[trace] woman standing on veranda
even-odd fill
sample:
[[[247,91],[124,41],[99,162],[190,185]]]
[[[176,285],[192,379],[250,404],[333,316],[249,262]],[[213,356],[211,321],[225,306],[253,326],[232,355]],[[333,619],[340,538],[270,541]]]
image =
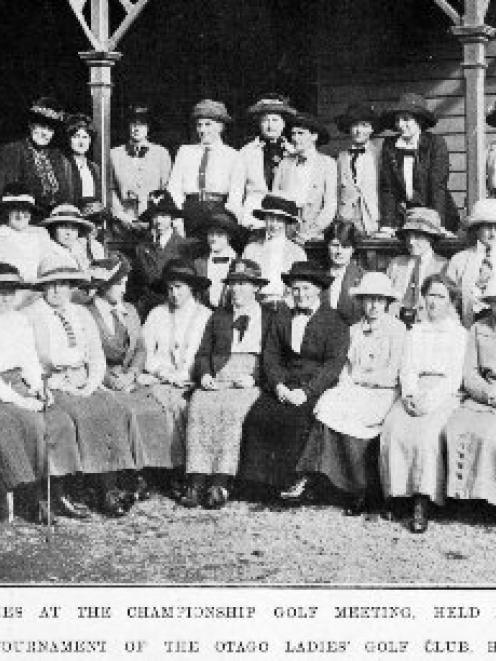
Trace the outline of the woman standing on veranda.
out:
[[[440,506],[444,503],[446,487],[445,446],[445,427],[449,416],[459,404],[458,392],[462,381],[462,370],[466,340],[466,332],[453,312],[453,304],[457,293],[452,283],[444,275],[436,274],[425,279],[421,292],[424,298],[427,316],[426,320],[414,325],[407,335],[400,373],[401,396],[385,420],[381,437],[380,462],[381,483],[386,498],[408,497],[413,500],[411,531],[415,533],[423,533],[427,528],[430,501]]]
[[[89,200],[99,199],[101,195],[101,176],[99,166],[88,157],[89,150],[96,132],[91,118],[81,112],[67,117],[65,121],[65,129],[69,150],[68,154],[71,171],[71,185],[73,192],[72,202],[79,207],[83,205]]]

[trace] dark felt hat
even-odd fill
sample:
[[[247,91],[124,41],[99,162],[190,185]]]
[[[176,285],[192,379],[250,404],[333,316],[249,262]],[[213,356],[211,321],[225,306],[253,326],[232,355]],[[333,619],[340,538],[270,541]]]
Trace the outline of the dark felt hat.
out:
[[[106,220],[110,220],[111,214],[104,204],[96,198],[86,198],[80,206],[80,210],[83,217],[96,224],[104,222]]]
[[[367,122],[371,124],[374,132],[378,131],[380,127],[380,122],[379,117],[373,105],[366,103],[356,103],[348,106],[347,110],[342,114],[337,116],[334,120],[340,132],[348,134],[353,124],[360,122]]]
[[[299,220],[298,215],[298,209],[295,201],[284,197],[272,194],[267,194],[262,200],[260,208],[253,211],[253,214],[256,218],[264,220],[267,214],[277,215],[287,222],[296,222]]]
[[[64,123],[66,133],[68,136],[72,136],[75,133],[81,128],[87,131],[88,134],[93,138],[95,134],[95,128],[92,119],[87,115],[83,113],[76,113],[67,116]]]
[[[29,285],[25,283],[16,267],[10,264],[4,262],[0,262],[0,290],[10,289],[11,290],[27,288]]]
[[[21,208],[30,210],[33,215],[40,212],[40,210],[36,204],[35,198],[29,189],[23,184],[19,182],[12,182],[4,187],[3,193],[0,202],[0,212],[9,210],[10,209],[17,209]]]
[[[309,260],[311,261],[299,261],[293,263],[289,272],[281,275],[282,280],[285,284],[290,285],[296,280],[310,281],[320,287],[325,288],[329,286],[332,281],[332,278],[317,262]]]
[[[200,290],[208,288],[211,284],[211,280],[203,276],[199,276],[193,263],[189,260],[179,258],[168,261],[165,265],[160,278],[152,285],[154,289],[162,292],[166,290],[169,282],[176,280],[183,282],[189,285],[194,289]]]
[[[151,200],[148,204],[148,208],[141,214],[139,220],[143,222],[151,222],[154,216],[158,214],[168,215],[175,218],[184,216],[182,210],[177,207],[171,195],[168,191],[164,190],[156,201]]]
[[[277,114],[284,118],[296,115],[296,108],[291,107],[289,97],[274,93],[268,93],[262,97],[254,104],[247,109],[247,114],[257,121],[265,114]]]
[[[222,231],[229,235],[230,239],[235,239],[239,240],[246,238],[247,234],[246,230],[240,226],[234,214],[227,210],[214,209],[207,211],[199,216],[190,219],[188,227],[188,235],[204,239],[209,231],[214,230]]]
[[[327,128],[322,121],[310,113],[298,112],[293,116],[288,117],[288,123],[291,128],[298,127],[308,129],[310,132],[318,134],[318,144],[325,144],[329,142],[330,136]]]
[[[250,282],[263,287],[269,283],[268,279],[262,277],[262,273],[259,264],[252,260],[239,258],[232,262],[227,276],[223,281],[228,284],[236,282]]]
[[[29,110],[29,120],[32,122],[36,122],[56,128],[63,123],[65,115],[61,105],[57,100],[52,97],[45,96],[35,100]]]
[[[395,124],[397,115],[402,113],[409,114],[415,117],[424,128],[429,128],[434,126],[437,122],[437,118],[435,114],[429,110],[426,99],[421,95],[413,93],[404,93],[399,99],[397,103],[393,105],[382,114],[381,121],[384,128],[395,130]]]

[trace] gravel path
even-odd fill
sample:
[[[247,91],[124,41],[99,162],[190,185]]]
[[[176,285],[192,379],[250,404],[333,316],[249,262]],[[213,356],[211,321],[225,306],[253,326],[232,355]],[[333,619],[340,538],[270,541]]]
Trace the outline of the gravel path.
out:
[[[318,506],[283,509],[233,501],[223,511],[186,510],[165,497],[155,496],[149,501],[136,505],[125,519],[109,520],[95,514],[86,523],[63,519],[55,531],[53,544],[47,544],[44,528],[16,519],[13,524],[0,523],[0,582],[42,582],[223,583],[374,583],[489,583],[496,574],[496,515],[491,521],[491,512],[479,507],[476,515],[459,515],[456,520],[434,520],[425,535],[413,536],[407,530],[405,521],[390,523],[376,517],[372,520],[344,517],[340,509],[333,506]]]

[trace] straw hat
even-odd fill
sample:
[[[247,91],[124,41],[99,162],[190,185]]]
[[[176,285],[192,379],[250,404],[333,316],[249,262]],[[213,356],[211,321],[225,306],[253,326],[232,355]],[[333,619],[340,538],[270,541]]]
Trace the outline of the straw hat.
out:
[[[52,97],[41,97],[34,101],[29,110],[29,118],[31,122],[47,125],[55,129],[63,122],[65,116],[61,106],[57,100]]]
[[[407,210],[406,215],[406,220],[403,226],[396,231],[396,235],[400,238],[404,238],[406,231],[413,231],[426,234],[433,238],[440,238],[443,234],[440,215],[436,210],[425,207],[414,207]]]
[[[477,201],[472,208],[472,212],[466,221],[466,229],[471,228],[481,224],[496,224],[496,198],[486,198]]]
[[[227,277],[222,281],[228,284],[236,282],[251,282],[260,286],[264,286],[268,284],[269,280],[262,277],[262,273],[259,264],[252,260],[246,259],[237,259],[232,262]]]
[[[265,95],[254,104],[247,109],[247,114],[257,121],[265,114],[277,114],[284,118],[295,115],[296,111],[291,105],[288,97],[275,93],[270,93]]]
[[[296,280],[308,281],[320,287],[325,288],[329,286],[333,279],[317,262],[309,260],[311,261],[299,261],[293,263],[289,272],[281,275],[281,278],[285,284],[290,285]]]
[[[36,205],[35,197],[31,193],[29,189],[20,182],[14,182],[5,186],[0,202],[0,211],[7,211],[10,209],[28,209],[34,214],[40,210]]]
[[[365,272],[358,286],[350,288],[349,292],[351,296],[381,296],[390,300],[399,300],[399,295],[394,290],[390,279],[384,272]]]
[[[211,119],[226,124],[232,121],[231,117],[228,113],[225,104],[221,102],[209,99],[203,99],[194,106],[192,113],[192,120],[203,119]]]
[[[73,282],[74,285],[81,284],[88,284],[90,281],[88,274],[78,268],[74,261],[69,258],[59,254],[52,253],[45,257],[41,262],[38,268],[38,277],[35,285],[43,285],[55,282],[66,281]]]
[[[62,204],[53,208],[49,217],[40,222],[41,225],[48,228],[56,226],[60,224],[70,224],[84,230],[91,231],[94,229],[94,224],[83,216],[80,210],[75,206],[67,204]]]
[[[291,200],[282,196],[271,194],[267,194],[262,200],[260,208],[253,211],[253,216],[260,219],[264,220],[267,214],[278,216],[287,222],[298,222],[298,209],[294,200]]]

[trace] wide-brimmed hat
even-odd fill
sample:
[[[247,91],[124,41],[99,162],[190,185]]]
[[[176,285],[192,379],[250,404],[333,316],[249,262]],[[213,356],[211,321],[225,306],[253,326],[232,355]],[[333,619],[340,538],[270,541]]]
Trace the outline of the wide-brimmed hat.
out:
[[[380,119],[373,105],[366,103],[355,103],[348,106],[348,107],[344,113],[336,116],[334,120],[339,131],[348,134],[353,124],[360,122],[367,122],[371,124],[374,132],[378,131],[380,127]]]
[[[69,137],[75,133],[81,128],[82,128],[93,138],[95,134],[95,128],[92,119],[87,115],[83,113],[77,113],[66,116],[64,124],[66,133]]]
[[[169,282],[174,280],[178,280],[189,285],[194,289],[200,290],[208,288],[211,284],[211,280],[203,276],[199,276],[193,262],[185,259],[177,258],[169,261],[165,265],[160,278],[152,285],[154,289],[160,291],[165,291]]]
[[[36,204],[35,198],[27,187],[23,184],[19,182],[13,182],[5,186],[0,202],[0,211],[7,211],[10,209],[28,209],[34,214],[39,213],[40,209]]]
[[[11,264],[4,262],[0,262],[0,290],[10,289],[11,290],[27,288],[29,286],[21,277],[18,269]]]
[[[151,120],[151,115],[149,107],[145,104],[141,103],[136,103],[129,106],[126,115],[127,123],[137,122],[149,125]]]
[[[395,123],[397,114],[406,113],[415,117],[424,128],[433,127],[438,121],[435,113],[429,110],[426,99],[421,95],[413,93],[403,93],[397,102],[387,109],[382,115],[381,119],[383,127],[394,130],[396,129]]]
[[[308,281],[323,288],[327,288],[332,281],[332,277],[315,261],[310,260],[308,261],[298,261],[293,263],[289,272],[282,274],[281,278],[285,284],[290,285],[296,280]]]
[[[233,120],[228,113],[225,104],[221,102],[209,99],[203,99],[194,106],[191,116],[193,120],[202,119],[210,119],[224,123],[229,123]]]
[[[432,238],[440,238],[443,234],[440,214],[434,209],[423,207],[412,207],[406,211],[406,219],[404,225],[396,231],[396,235],[400,238],[404,238],[406,231],[414,231],[428,235]]]
[[[310,113],[302,112],[298,112],[294,115],[288,117],[288,123],[291,128],[298,127],[308,129],[310,132],[318,134],[318,144],[325,144],[329,142],[330,136],[328,129],[320,119]]]
[[[62,224],[70,224],[87,231],[92,231],[94,228],[94,224],[83,216],[80,210],[75,206],[67,204],[62,204],[53,208],[49,216],[42,221],[41,221],[40,225],[49,228]]]
[[[131,270],[131,265],[128,259],[121,253],[114,253],[107,258],[93,261],[90,270],[91,280],[91,284],[98,289],[105,289],[128,276]]]
[[[40,286],[55,282],[66,281],[73,282],[75,285],[80,284],[89,284],[90,280],[89,274],[79,269],[74,260],[57,253],[49,253],[40,263],[38,269],[38,277],[35,284]]]
[[[64,120],[65,115],[61,106],[57,100],[52,97],[45,96],[47,97],[41,97],[34,101],[29,110],[29,117],[30,121],[48,125],[54,128],[56,128],[61,125]]]
[[[140,215],[139,220],[143,222],[151,222],[156,214],[168,215],[174,218],[182,217],[183,213],[181,209],[178,208],[169,192],[164,190],[156,203],[152,200],[149,201],[147,209]]]
[[[365,272],[360,282],[356,287],[351,287],[349,291],[350,295],[355,297],[362,296],[381,296],[390,300],[399,300],[399,295],[393,288],[391,280],[385,273],[376,271]]]
[[[247,114],[257,122],[263,114],[277,114],[284,118],[295,115],[297,111],[295,108],[291,107],[289,97],[274,93],[268,93],[262,97],[254,104],[247,109]]]
[[[493,276],[487,284],[483,294],[478,297],[480,301],[488,302],[496,300],[496,277]]]
[[[481,224],[496,224],[496,198],[484,198],[476,202],[472,208],[472,212],[467,219],[465,225],[467,229],[476,227]]]
[[[235,260],[231,263],[229,271],[226,277],[223,281],[228,284],[236,282],[251,282],[260,286],[264,286],[268,284],[269,280],[262,277],[262,272],[259,264],[252,260],[239,258]]]
[[[295,201],[282,196],[271,194],[267,194],[262,200],[260,208],[254,210],[253,214],[256,218],[264,220],[267,214],[275,215],[280,217],[287,222],[296,222],[299,220],[298,215],[298,208]]]
[[[213,209],[197,216],[192,216],[188,225],[188,235],[196,238],[204,239],[209,231],[216,230],[224,232],[229,235],[230,239],[239,239],[247,233],[238,223],[235,215],[226,209],[222,210]]]
[[[80,211],[83,217],[93,223],[97,224],[102,222],[111,218],[111,214],[105,205],[99,200],[95,198],[88,198],[80,205]]]

